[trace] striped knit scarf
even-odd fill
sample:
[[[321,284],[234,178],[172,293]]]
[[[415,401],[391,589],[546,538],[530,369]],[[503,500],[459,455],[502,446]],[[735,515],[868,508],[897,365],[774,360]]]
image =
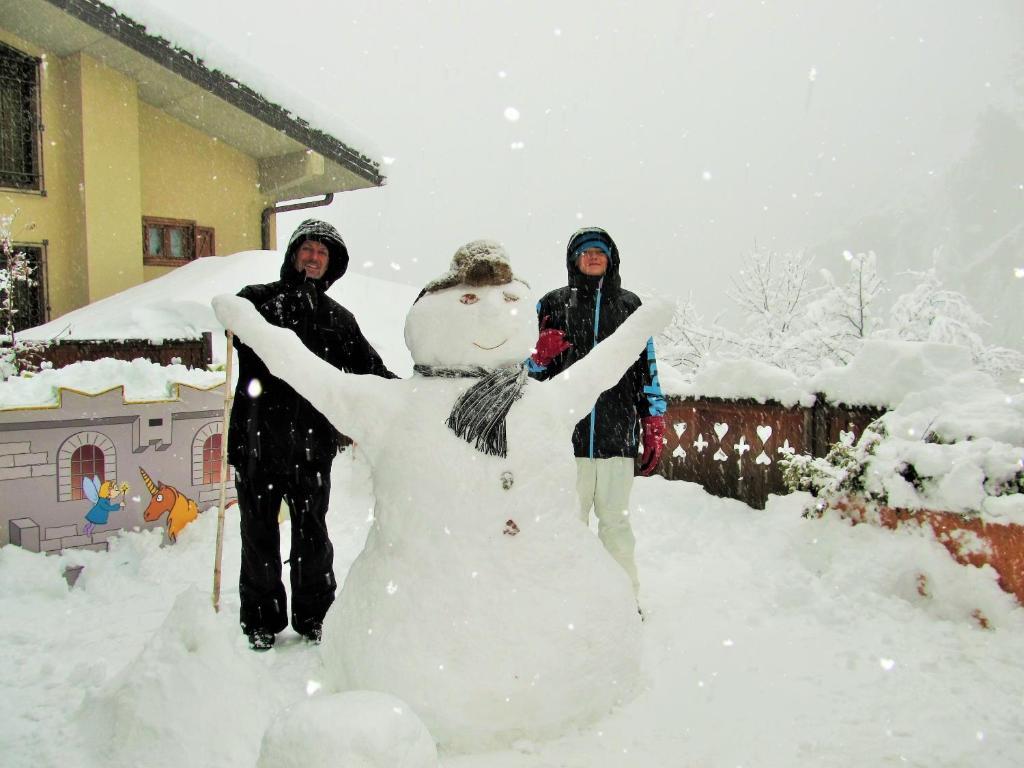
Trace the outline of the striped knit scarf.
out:
[[[506,418],[513,404],[521,397],[528,378],[526,364],[490,370],[481,367],[469,369],[455,369],[416,365],[414,371],[425,376],[452,378],[479,377],[479,381],[463,393],[455,402],[446,423],[454,433],[483,454],[507,457]]]

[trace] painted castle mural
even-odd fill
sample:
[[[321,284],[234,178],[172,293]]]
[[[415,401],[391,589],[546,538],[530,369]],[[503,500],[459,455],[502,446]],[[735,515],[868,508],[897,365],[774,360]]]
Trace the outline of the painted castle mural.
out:
[[[218,506],[220,496],[223,405],[223,387],[204,390],[179,383],[168,399],[142,402],[125,401],[123,386],[93,395],[61,388],[56,406],[34,406],[0,411],[0,545],[10,543],[37,552],[54,552],[70,548],[107,549],[109,538],[121,530],[163,527],[167,543],[173,543],[185,527],[208,508]],[[235,498],[233,474],[228,466],[227,499],[230,504]]]

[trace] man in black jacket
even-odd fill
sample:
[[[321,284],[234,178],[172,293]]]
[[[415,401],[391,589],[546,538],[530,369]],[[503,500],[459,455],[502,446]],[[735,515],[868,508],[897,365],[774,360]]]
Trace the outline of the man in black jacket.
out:
[[[332,462],[338,450],[340,436],[326,418],[282,380],[273,376],[254,352],[236,337],[239,371],[228,437],[228,461],[233,465],[241,519],[240,624],[254,651],[272,648],[276,636],[288,623],[286,595],[281,579],[282,570],[278,516],[282,498],[289,506],[292,526],[289,564],[292,598],[291,623],[296,632],[315,643],[320,640],[323,619],[335,596],[336,582],[333,570],[333,551],[326,524]],[[353,315],[325,293],[345,272],[349,261],[346,247],[338,231],[326,222],[310,219],[302,222],[289,240],[278,282],[246,286],[238,295],[251,301],[270,324],[293,329],[308,349],[341,371],[395,378],[361,332]]]
[[[638,592],[638,581],[634,558],[635,541],[629,519],[629,498],[639,446],[638,425],[642,431],[643,453],[640,472],[648,476],[658,464],[663,446],[665,401],[660,388],[653,340],[648,340],[647,347],[614,387],[602,393],[592,411],[575,426],[572,443],[577,461],[577,486],[582,520],[587,524],[592,507],[599,522],[599,535],[606,549],[624,568]],[[616,330],[641,303],[636,295],[620,287],[619,254],[613,239],[601,228],[584,228],[572,235],[567,247],[568,286],[547,293],[538,304],[540,331],[537,347],[528,364],[534,378],[547,379],[563,372]]]

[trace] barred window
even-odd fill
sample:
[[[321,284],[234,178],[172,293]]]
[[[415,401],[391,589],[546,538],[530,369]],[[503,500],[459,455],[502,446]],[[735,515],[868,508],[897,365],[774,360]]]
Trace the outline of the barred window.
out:
[[[42,179],[38,137],[41,122],[39,114],[39,60],[0,43],[0,187],[34,190],[42,190]]]
[[[105,456],[103,450],[97,445],[87,444],[76,449],[72,455],[71,462],[71,500],[78,500],[86,498],[84,491],[84,479],[96,476],[102,482],[105,478]]]
[[[206,484],[220,482],[221,478],[222,444],[222,436],[219,432],[207,438],[204,442],[203,449],[203,483]]]

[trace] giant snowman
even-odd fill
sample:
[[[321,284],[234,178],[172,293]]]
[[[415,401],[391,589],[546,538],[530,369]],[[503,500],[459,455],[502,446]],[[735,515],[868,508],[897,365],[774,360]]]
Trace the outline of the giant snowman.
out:
[[[273,374],[287,381],[357,443],[372,467],[376,508],[367,540],[325,622],[322,650],[328,683],[337,690],[376,690],[398,696],[413,708],[442,747],[459,752],[506,745],[517,739],[550,737],[603,715],[631,694],[638,680],[641,624],[629,579],[578,518],[571,434],[574,426],[644,349],[646,340],[667,324],[672,310],[662,301],[646,303],[606,340],[559,378],[543,382],[527,379],[522,365],[536,340],[535,300],[526,284],[515,278],[500,244],[476,240],[458,249],[449,272],[427,286],[408,313],[404,335],[417,368],[411,379],[391,380],[341,373],[310,353],[291,331],[266,324],[248,301],[227,295],[213,300],[218,319],[258,353]]]

